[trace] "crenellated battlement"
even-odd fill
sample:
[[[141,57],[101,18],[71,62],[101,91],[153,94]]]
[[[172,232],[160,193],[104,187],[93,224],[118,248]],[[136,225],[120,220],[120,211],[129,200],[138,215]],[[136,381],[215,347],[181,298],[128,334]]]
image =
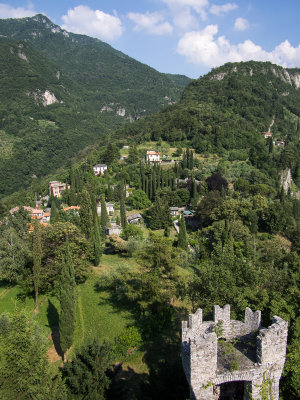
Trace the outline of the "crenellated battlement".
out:
[[[192,337],[195,335],[199,335],[213,331],[215,326],[221,321],[222,323],[223,334],[219,336],[228,340],[247,335],[248,334],[259,329],[261,321],[261,311],[257,311],[253,312],[250,308],[246,307],[244,322],[230,319],[230,305],[226,304],[223,308],[217,305],[214,306],[213,313],[213,321],[203,321],[202,314],[202,310],[198,309],[195,314],[190,314],[189,317],[188,322],[184,321],[182,323],[182,341],[185,341],[188,337]]]
[[[279,383],[285,360],[288,323],[279,317],[275,316],[270,327],[266,329],[261,327],[261,312],[246,308],[244,322],[230,319],[230,304],[223,307],[215,305],[213,309],[213,321],[203,321],[202,310],[198,309],[195,314],[190,314],[188,320],[182,322],[182,360],[185,373],[191,387],[191,399],[202,400],[215,400],[219,399],[220,385],[226,382],[247,381],[251,388],[253,399],[260,399],[259,388],[268,373],[272,382],[272,394],[274,400],[279,399]],[[234,340],[235,346],[231,345],[231,351],[240,354],[238,369],[233,372],[226,364],[226,357],[222,359],[223,355],[218,338],[224,340],[220,343],[223,347]],[[248,398],[247,392],[245,388],[244,399]]]

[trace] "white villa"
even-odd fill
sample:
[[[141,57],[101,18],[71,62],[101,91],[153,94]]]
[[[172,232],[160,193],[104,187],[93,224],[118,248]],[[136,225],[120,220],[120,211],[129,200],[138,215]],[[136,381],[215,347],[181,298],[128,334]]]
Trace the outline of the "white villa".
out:
[[[149,164],[158,163],[156,162],[160,163],[160,153],[153,151],[147,151],[145,159],[146,163],[151,163]]]
[[[109,215],[113,213],[114,213],[114,204],[112,203],[106,203],[106,208],[108,216]],[[99,203],[101,202],[97,203],[97,215],[100,216],[101,214],[101,203]]]
[[[107,169],[107,165],[105,164],[97,164],[93,166],[93,170],[95,175],[98,176],[103,175],[104,173]]]

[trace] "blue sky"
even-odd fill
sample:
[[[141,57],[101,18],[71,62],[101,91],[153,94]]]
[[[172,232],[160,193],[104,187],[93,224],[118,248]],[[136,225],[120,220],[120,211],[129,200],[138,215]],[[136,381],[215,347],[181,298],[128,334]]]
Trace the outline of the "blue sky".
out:
[[[228,61],[244,61],[251,60],[270,61],[288,67],[300,67],[300,31],[299,26],[300,0],[228,0],[108,0],[35,0],[29,1],[11,0],[0,4],[0,18],[19,18],[40,13],[47,15],[53,22],[72,32],[86,34],[100,39],[110,44],[115,48],[144,63],[162,72],[183,74],[195,78]]]

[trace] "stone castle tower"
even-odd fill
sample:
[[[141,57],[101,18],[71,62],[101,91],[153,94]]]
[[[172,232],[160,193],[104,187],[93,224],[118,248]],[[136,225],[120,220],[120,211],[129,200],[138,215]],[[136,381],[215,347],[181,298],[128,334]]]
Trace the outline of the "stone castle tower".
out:
[[[202,321],[202,310],[198,309],[196,313],[189,315],[189,322],[182,321],[182,360],[185,374],[190,386],[190,400],[214,400],[223,399],[260,400],[264,390],[271,392],[274,400],[279,400],[279,382],[285,362],[288,326],[287,322],[274,315],[271,326],[266,329],[260,328],[261,316],[261,311],[252,312],[250,308],[245,309],[245,322],[230,320],[230,305],[226,305],[222,308],[216,305],[214,309],[213,321]]]

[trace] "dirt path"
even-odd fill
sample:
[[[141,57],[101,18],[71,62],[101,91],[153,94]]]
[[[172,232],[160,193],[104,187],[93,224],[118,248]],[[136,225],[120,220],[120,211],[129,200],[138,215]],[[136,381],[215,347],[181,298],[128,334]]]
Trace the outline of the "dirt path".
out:
[[[11,289],[12,288],[7,288],[3,290],[0,294],[0,299],[4,298],[6,295]]]
[[[82,336],[82,341],[84,340],[85,334],[85,327],[83,315],[82,306],[82,301],[80,292],[78,292],[78,304],[80,319],[81,330]]]

